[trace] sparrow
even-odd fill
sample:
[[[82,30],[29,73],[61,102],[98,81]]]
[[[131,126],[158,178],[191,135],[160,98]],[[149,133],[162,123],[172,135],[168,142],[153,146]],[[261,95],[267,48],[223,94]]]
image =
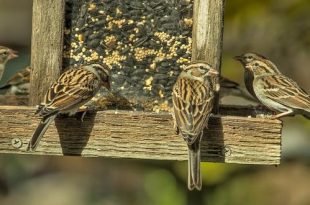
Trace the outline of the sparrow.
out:
[[[47,92],[42,103],[38,107],[36,112],[42,119],[31,138],[27,147],[27,151],[34,151],[38,145],[39,141],[43,136],[47,129],[50,123],[55,119],[58,114],[66,114],[73,115],[78,111],[79,107],[83,105],[89,101],[93,97],[94,97],[99,90],[102,86],[110,90],[110,79],[109,70],[108,65],[92,64],[90,65],[86,65],[75,68],[72,68],[66,71],[59,77],[57,81],[53,83]]]
[[[0,88],[0,89],[4,89],[6,90],[6,94],[15,95],[28,95],[29,93],[30,74],[30,70],[31,70],[30,66],[27,66],[27,67],[23,69],[15,74],[7,81],[5,85]]]
[[[294,81],[281,73],[273,63],[269,60],[265,58],[258,58],[256,57],[250,61],[245,59],[249,57],[249,54],[245,54],[237,58],[244,66],[246,71],[250,73],[251,76],[253,76],[252,84],[252,88],[255,95],[258,100],[264,105],[270,109],[279,113],[272,117],[273,119],[277,119],[284,116],[290,115],[301,114],[308,118],[310,117],[310,96]],[[257,54],[254,56],[258,56]]]
[[[259,60],[258,61],[264,62],[264,66],[269,70],[265,72],[272,73],[276,73],[281,74],[276,65],[268,59],[262,55],[255,53],[246,53],[239,56],[235,56],[234,58],[242,64],[245,69],[244,72],[244,81],[246,88],[251,95],[255,98],[257,99],[253,87],[253,83],[254,78],[253,74],[247,67],[251,62]]]
[[[180,74],[173,88],[172,95],[173,107],[176,132],[186,141],[188,148],[188,189],[191,190],[196,189],[201,191],[202,183],[200,169],[200,142],[203,135],[203,131],[206,126],[213,107],[215,92],[219,92],[219,84],[216,84],[218,75],[219,74],[216,70],[211,68],[211,66],[204,62],[193,62],[185,68]]]
[[[9,48],[2,46],[0,46],[0,78],[1,80],[5,67],[6,63],[10,60],[15,58],[18,57],[17,52]]]
[[[220,100],[227,96],[234,96],[241,97],[247,100],[254,102],[256,102],[256,99],[250,94],[248,92],[245,88],[237,83],[225,77],[221,76],[219,78],[220,87],[219,96]]]

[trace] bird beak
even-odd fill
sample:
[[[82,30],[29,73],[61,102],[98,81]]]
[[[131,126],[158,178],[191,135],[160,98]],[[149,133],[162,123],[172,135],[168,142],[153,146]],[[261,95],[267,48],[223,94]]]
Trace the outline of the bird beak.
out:
[[[9,59],[13,59],[18,57],[17,52],[17,51],[11,49],[8,57]]]
[[[234,59],[238,61],[242,61],[243,57],[242,59],[242,56],[235,56]]]
[[[213,69],[209,69],[208,74],[216,76],[220,74],[219,73],[217,70]]]

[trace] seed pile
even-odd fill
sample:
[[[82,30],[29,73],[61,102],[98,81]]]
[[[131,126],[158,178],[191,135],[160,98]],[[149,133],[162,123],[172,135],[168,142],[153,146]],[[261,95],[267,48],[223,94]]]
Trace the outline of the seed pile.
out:
[[[82,1],[66,0],[66,9],[64,59],[64,66],[69,66],[89,63],[104,62],[110,66],[111,70],[112,88],[116,99],[126,99],[127,103],[135,108],[157,111],[167,110],[171,100],[171,91],[181,68],[190,61],[191,54],[192,6],[192,0],[88,0]],[[110,97],[100,98],[99,102],[114,101],[109,94]]]

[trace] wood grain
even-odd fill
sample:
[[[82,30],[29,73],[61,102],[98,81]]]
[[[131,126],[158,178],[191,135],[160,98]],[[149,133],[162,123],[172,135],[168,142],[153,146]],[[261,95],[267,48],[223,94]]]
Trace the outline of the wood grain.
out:
[[[224,17],[224,5],[225,1],[223,0],[212,1],[208,0],[194,0],[193,20],[192,45],[192,61],[199,60],[205,61],[218,70],[220,69],[223,37]]]
[[[64,0],[33,0],[32,34],[31,57],[31,73],[30,96],[30,105],[35,105],[40,103],[45,93],[54,80],[58,78],[61,72],[62,68],[63,37],[64,23],[64,12],[65,4]]]
[[[211,65],[212,67],[220,72],[221,66],[221,57],[223,41],[224,15],[224,10],[225,0],[218,0],[214,1],[210,0],[194,0],[193,18],[192,39],[192,61],[204,61]],[[213,112],[218,114],[219,108],[219,96],[218,94],[215,96]]]
[[[170,160],[187,160],[187,148],[185,142],[178,136],[174,134],[172,118],[169,113],[154,113],[123,111],[99,111],[96,113],[89,114],[85,117],[84,122],[77,121],[75,118],[59,117],[50,126],[38,147],[36,152],[29,153],[25,151],[27,144],[39,121],[34,115],[35,108],[31,107],[0,106],[0,124],[3,129],[0,133],[0,153],[34,154],[43,155],[75,155],[89,157],[96,157],[101,156],[105,157],[128,158],[147,159]],[[281,137],[282,121],[251,117],[231,116],[215,116],[210,119],[209,129],[203,138],[202,147],[202,161],[250,164],[279,164],[281,153]],[[20,147],[12,145],[12,141],[15,137],[15,144],[19,139],[24,144]],[[228,108],[222,108],[221,110],[229,114]]]
[[[0,95],[0,105],[4,105],[17,106],[19,105],[23,106],[27,106],[29,102],[29,97],[25,95]]]

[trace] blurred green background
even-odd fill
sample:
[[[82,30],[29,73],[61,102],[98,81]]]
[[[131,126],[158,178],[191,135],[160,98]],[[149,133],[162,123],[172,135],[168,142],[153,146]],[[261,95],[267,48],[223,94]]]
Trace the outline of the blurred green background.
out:
[[[268,204],[310,205],[310,122],[301,117],[284,118],[283,141],[283,157],[282,164],[277,167],[269,166],[202,163],[203,181],[204,189],[200,192],[188,192],[186,183],[187,177],[187,162],[179,162],[140,160],[133,160],[98,158],[22,156],[0,154],[0,204],[21,204],[25,205],[54,204],[70,204],[140,205],[145,204],[156,205],[215,204],[219,205]],[[269,57],[280,69],[284,73],[297,81],[306,91],[310,92],[309,70],[310,60],[310,5],[308,0],[263,0],[257,1],[237,0],[231,1],[227,0],[225,14],[224,45],[222,71],[225,76],[243,84],[243,68],[230,57],[246,52],[254,51]],[[2,83],[15,72],[29,64],[30,54],[31,19],[32,0],[0,0],[0,44],[18,50],[21,57],[9,63]]]

